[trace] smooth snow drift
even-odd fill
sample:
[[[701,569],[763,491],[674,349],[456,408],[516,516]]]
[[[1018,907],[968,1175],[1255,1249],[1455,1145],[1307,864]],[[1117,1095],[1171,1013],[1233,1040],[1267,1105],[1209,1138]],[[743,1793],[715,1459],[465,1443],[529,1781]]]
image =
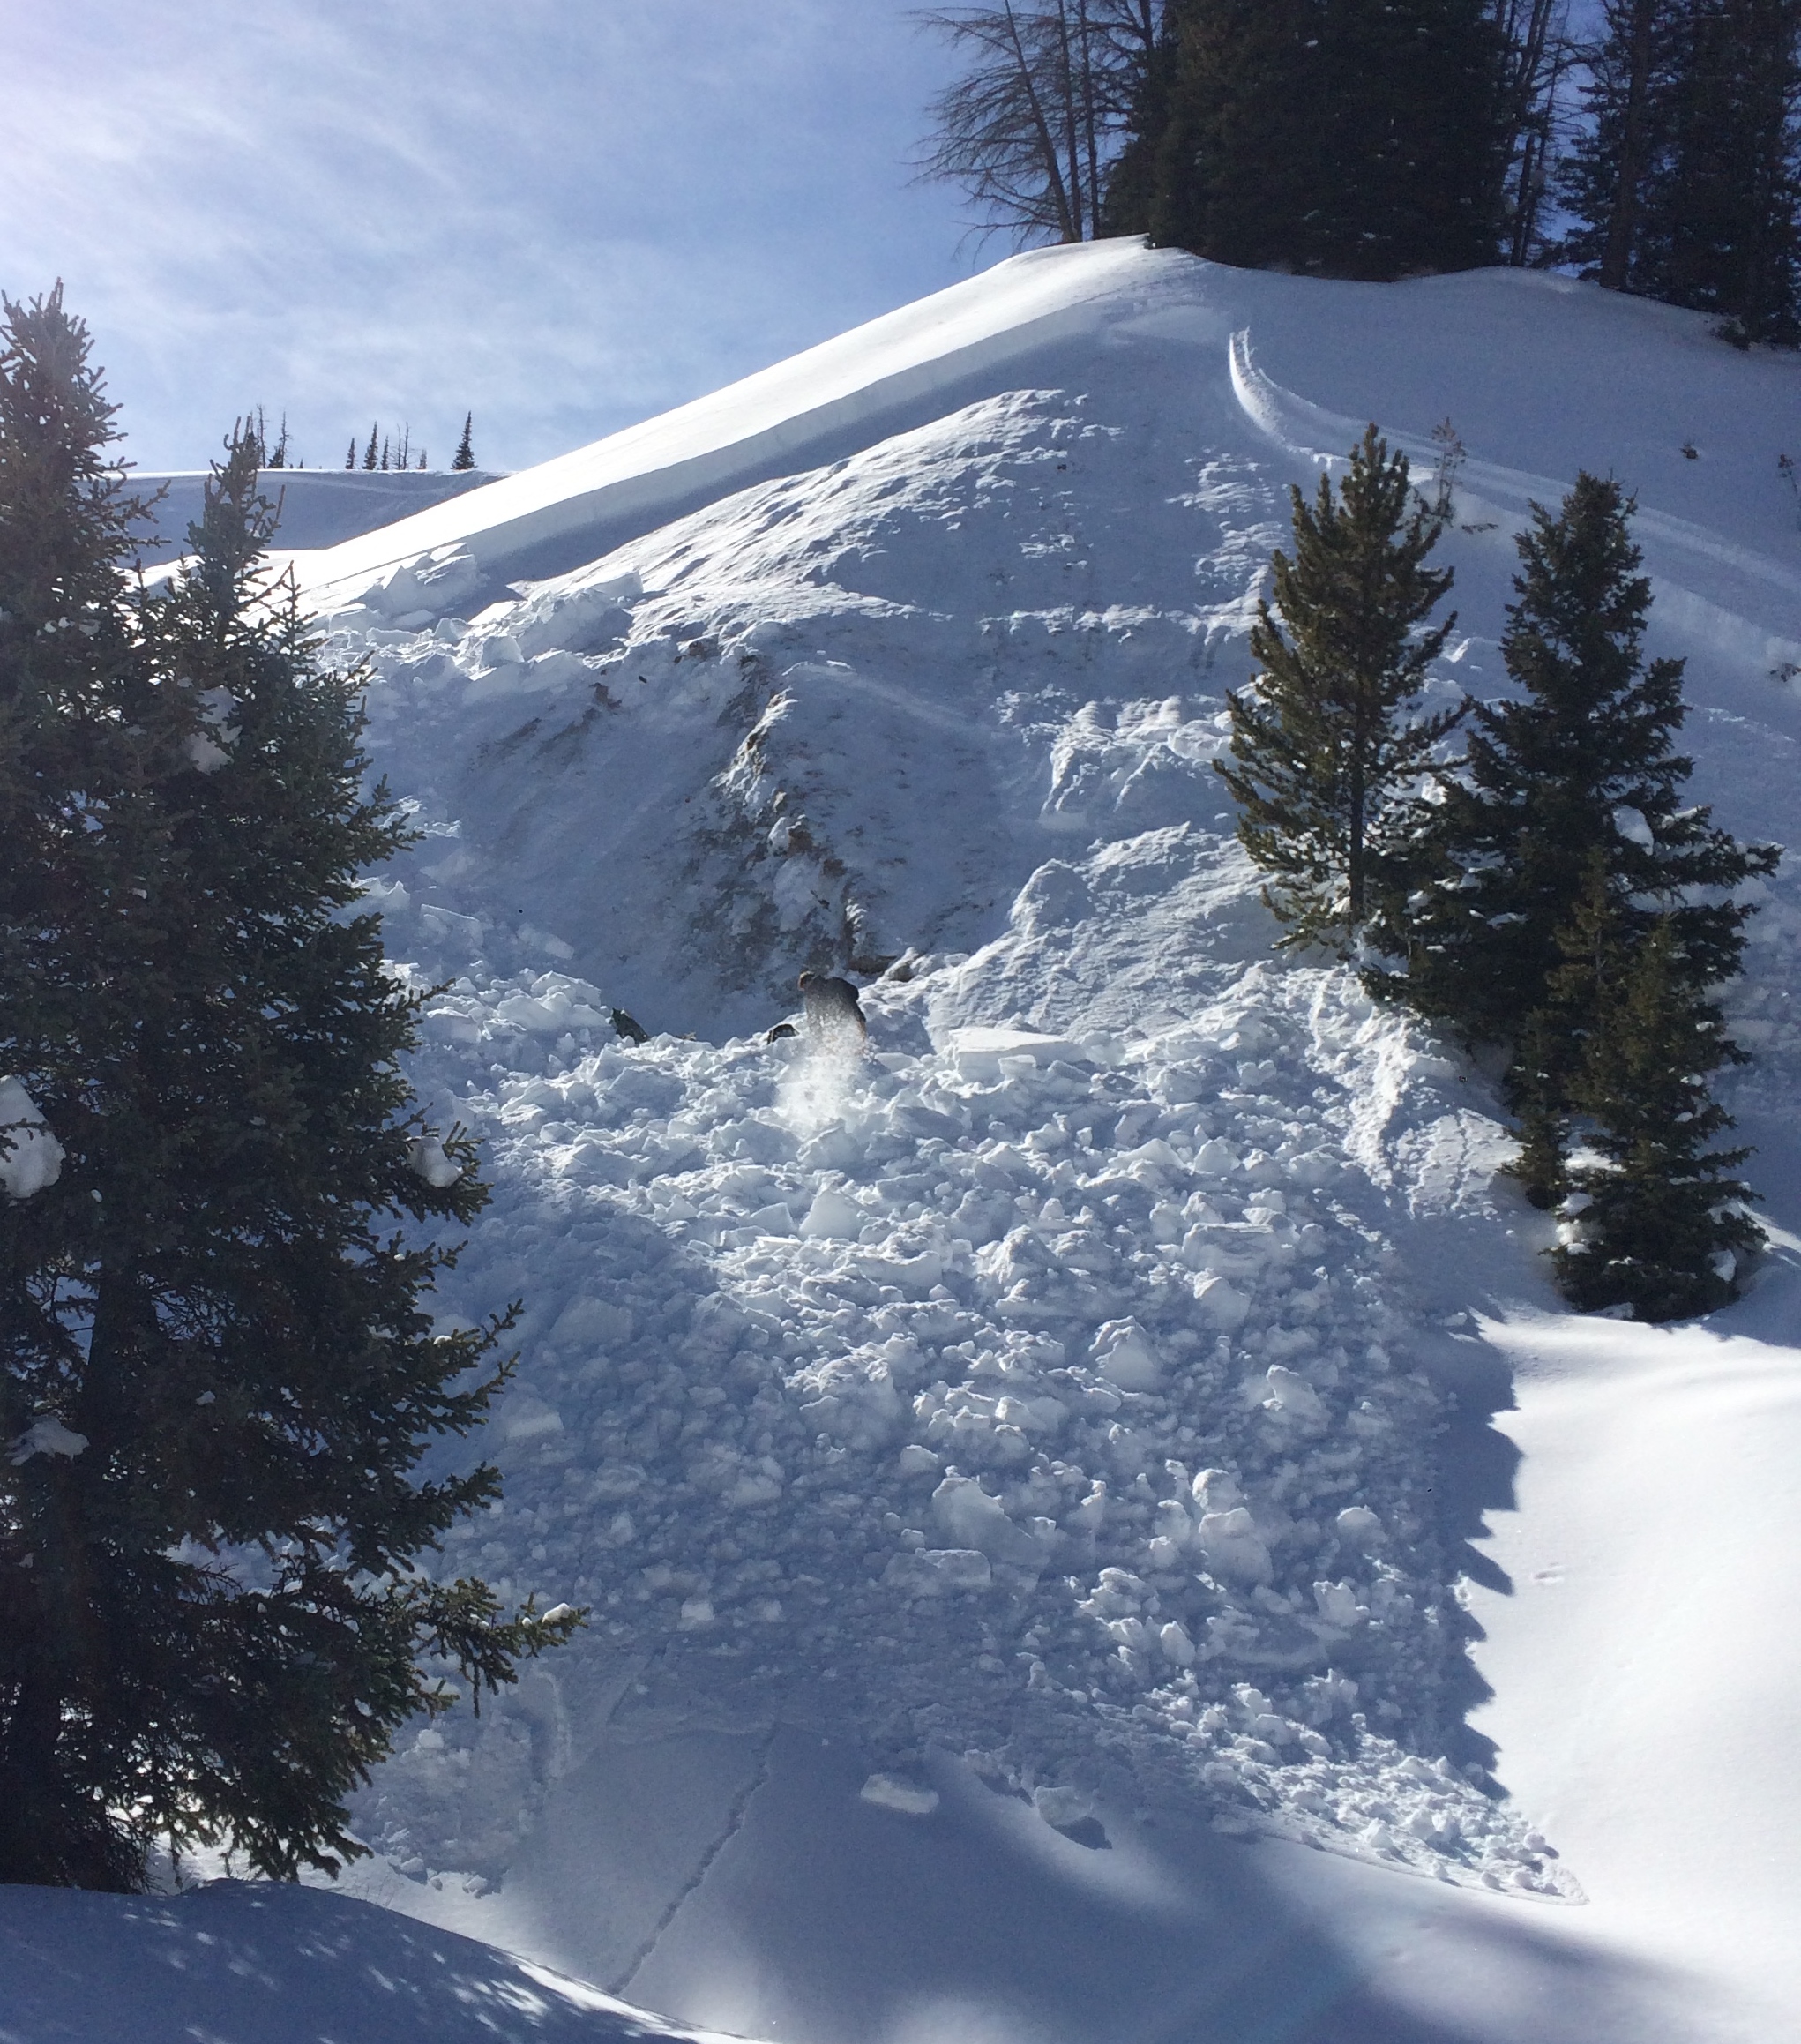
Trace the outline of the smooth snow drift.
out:
[[[1701,1594],[1719,1493],[1608,1464],[1605,1509],[1568,1521],[1601,1584],[1654,1566],[1661,1587],[1620,1634],[1611,1587],[1584,1606],[1646,1673],[1597,1686],[1572,1730],[1567,1634],[1502,1597],[1567,1429],[1605,1429],[1678,1337],[1607,1325],[1610,1374],[1521,1416],[1529,1519],[1498,1567],[1472,1546],[1513,1503],[1509,1442],[1488,1426],[1527,1329],[1564,1327],[1536,1260],[1549,1231],[1495,1175],[1511,1151],[1483,1076],[1318,961],[1281,962],[1212,765],[1292,481],[1310,485],[1373,419],[1429,468],[1446,418],[1467,446],[1447,543],[1460,618],[1433,699],[1495,693],[1518,523],[1588,466],[1637,490],[1659,649],[1688,655],[1696,794],[1743,836],[1785,839],[1795,818],[1801,533],[1776,456],[1801,439],[1794,361],[1728,349],[1698,318],[1517,272],[1362,287],[1247,274],[1116,243],[1028,256],[690,408],[295,564],[338,656],[372,660],[370,749],[426,835],[372,889],[396,956],[434,986],[416,1076],[436,1114],[484,1137],[497,1192],[441,1303],[470,1319],[520,1296],[522,1367],[492,1430],[507,1502],[451,1541],[442,1566],[594,1606],[590,1631],[491,1711],[420,1732],[364,1796],[358,1819],[383,1856],[356,1888],[698,2020],[809,2044],[1117,2044],[1127,2038],[1652,2042],[1768,2036],[1801,1972],[1763,1925],[1797,1900],[1797,1793],[1753,1751],[1640,1742],[1680,1685],[1698,1725],[1781,1726],[1723,1707],[1763,1651],[1737,1619],[1730,1655],[1650,1616]],[[1786,872],[1765,889],[1737,1027],[1761,1059],[1737,1090],[1777,1243],[1746,1315],[1770,1343],[1793,1312],[1794,891]],[[871,1054],[835,1059],[763,1038],[808,967],[863,981]],[[1705,1783],[1724,1844],[1651,1854],[1616,1814],[1627,1793],[1680,1823]],[[615,1006],[653,1033],[642,1046],[615,1037]],[[1582,1755],[1580,1805],[1551,1754]],[[1792,1443],[1792,1402],[1754,1422]]]

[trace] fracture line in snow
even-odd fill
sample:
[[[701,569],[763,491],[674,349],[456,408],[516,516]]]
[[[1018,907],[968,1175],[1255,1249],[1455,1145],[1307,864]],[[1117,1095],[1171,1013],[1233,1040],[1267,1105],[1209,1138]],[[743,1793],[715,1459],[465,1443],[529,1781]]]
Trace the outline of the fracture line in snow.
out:
[[[772,1722],[759,1748],[756,1768],[734,1797],[720,1832],[707,1848],[685,1883],[669,1901],[655,1923],[625,1967],[608,1987],[607,1992],[623,1998],[690,1898],[700,1889],[721,1853],[743,1828],[752,1800],[771,1778],[771,1753],[780,1726]]]

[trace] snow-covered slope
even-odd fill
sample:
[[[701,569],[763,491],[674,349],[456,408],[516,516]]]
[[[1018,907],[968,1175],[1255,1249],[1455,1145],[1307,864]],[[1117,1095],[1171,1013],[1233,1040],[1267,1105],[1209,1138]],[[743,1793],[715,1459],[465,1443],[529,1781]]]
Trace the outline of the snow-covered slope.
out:
[[[10,2044],[731,2044],[729,2040],[663,2023],[584,1985],[474,1941],[412,1923],[356,1901],[311,1891],[219,1882],[183,1896],[136,1898],[15,1887],[0,1888],[0,2035]]]
[[[421,1733],[372,1786],[358,1816],[383,1857],[356,1889],[699,2020],[801,2041],[1204,2038],[1673,2040],[1763,2036],[1801,1977],[1760,1925],[1795,1899],[1801,1798],[1753,1752],[1742,1695],[1779,1696],[1758,1638],[1708,1643],[1695,1622],[1718,1509],[1794,1547],[1775,1471],[1792,1438],[1793,1161],[1792,883],[1773,882],[1737,1007],[1762,1060],[1738,1089],[1778,1243],[1754,1294],[1718,1327],[1757,1326],[1771,1398],[1671,1390],[1670,1341],[1717,1342],[1609,1326],[1581,1396],[1522,1378],[1521,1526],[1505,1434],[1512,1359],[1567,1328],[1540,1275],[1545,1227],[1495,1177],[1508,1148],[1483,1076],[1318,962],[1281,962],[1211,767],[1285,500],[1375,420],[1428,463],[1446,416],[1468,448],[1449,541],[1461,622],[1435,688],[1494,692],[1518,520],[1590,466],[1637,489],[1661,649],[1688,654],[1696,790],[1741,835],[1786,839],[1794,816],[1801,538],[1777,455],[1801,441],[1795,362],[1729,350],[1696,318],[1552,279],[1494,273],[1376,288],[1250,275],[1120,243],[1027,257],[681,412],[295,564],[338,652],[373,658],[370,748],[427,835],[377,887],[394,953],[434,985],[421,1089],[488,1139],[497,1194],[444,1302],[469,1317],[521,1296],[522,1370],[494,1429],[508,1498],[445,1561],[595,1607],[589,1633],[495,1711]],[[760,1038],[810,964],[866,979],[872,1054],[841,1061]],[[1707,1431],[1700,1496],[1573,1438],[1642,1408],[1651,1436]],[[1708,1850],[1649,1852],[1618,1812],[1667,1791],[1673,1825],[1704,1796],[1723,1809]],[[1589,1628],[1657,1678],[1597,1682],[1573,1719],[1569,1669]],[[1751,1424],[1777,1449],[1745,1469],[1756,1504],[1715,1508],[1711,1487]],[[1538,1465],[1586,1471],[1606,1509],[1542,1508]],[[1528,1582],[1560,1566],[1590,1584],[1574,1634]],[[1702,1765],[1671,1729],[1678,1692],[1720,1744]],[[1654,1555],[1660,1588],[1629,1604],[1623,1579]],[[638,1048],[613,1036],[616,1004],[654,1033]]]
[[[495,479],[478,472],[410,472],[284,468],[262,471],[261,488],[280,511],[276,542],[285,549],[318,550],[333,547]],[[208,470],[161,472],[133,471],[128,478],[132,493],[153,500],[149,524],[138,529],[138,552],[146,565],[165,561],[185,550],[187,528],[200,518]]]

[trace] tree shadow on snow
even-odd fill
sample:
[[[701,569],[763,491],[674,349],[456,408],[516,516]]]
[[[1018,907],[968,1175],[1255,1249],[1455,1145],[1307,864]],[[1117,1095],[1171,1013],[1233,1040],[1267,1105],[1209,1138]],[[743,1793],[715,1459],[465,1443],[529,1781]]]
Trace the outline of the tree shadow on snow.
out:
[[[1242,1843],[1195,1823],[1105,1810],[1106,1852],[1059,1833],[1021,1800],[993,1792],[958,1762],[934,1762],[939,1808],[921,1818],[860,1801],[857,1757],[789,1729],[776,1736],[768,1776],[729,1842],[631,1983],[631,1994],[692,2020],[802,2044],[1673,2044],[1687,2033],[1669,2020],[1681,1983],[1614,1960],[1559,1933],[1560,1910],[1471,1891],[1274,1842]]]
[[[688,2037],[622,2009],[581,1982],[562,1980],[496,1948],[348,1898],[291,1884],[221,1882],[176,1897],[126,1897],[48,1889],[0,1889],[0,2034],[11,2044],[189,2044],[197,2038],[223,2044],[624,2044],[624,2040]]]

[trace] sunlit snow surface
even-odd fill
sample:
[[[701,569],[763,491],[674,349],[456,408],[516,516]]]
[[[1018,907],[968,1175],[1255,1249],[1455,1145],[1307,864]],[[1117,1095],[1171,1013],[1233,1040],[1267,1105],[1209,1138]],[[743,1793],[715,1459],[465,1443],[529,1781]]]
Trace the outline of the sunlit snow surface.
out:
[[[1490,273],[1394,287],[1333,286],[1218,269],[1112,243],[1026,259],[630,434],[297,564],[336,656],[372,658],[370,752],[428,835],[372,891],[431,1002],[415,1076],[439,1120],[483,1138],[497,1197],[446,1286],[443,1310],[472,1318],[523,1300],[520,1370],[487,1443],[507,1502],[448,1546],[446,1566],[594,1608],[584,1639],[477,1721],[410,1740],[362,1800],[383,1898],[730,2027],[795,2038],[1721,2037],[1758,2033],[1717,1996],[1543,1927],[1602,1920],[1620,1954],[1632,1924],[1607,1918],[1605,1840],[1576,1851],[1517,1784],[1517,1730],[1498,1756],[1467,1714],[1480,1697],[1466,1577],[1499,1575],[1466,1543],[1512,1501],[1507,1444],[1484,1424],[1506,1377],[1491,1329],[1554,1314],[1535,1254],[1546,1225],[1495,1177],[1509,1150],[1484,1074],[1396,1016],[1371,1010],[1346,972],[1272,955],[1212,760],[1287,507],[1372,416],[1426,465],[1447,416],[1468,450],[1446,550],[1461,629],[1433,682],[1434,703],[1503,687],[1513,534],[1532,498],[1554,500],[1585,464],[1639,490],[1660,649],[1687,654],[1697,793],[1743,835],[1783,838],[1793,808],[1801,534],[1776,460],[1798,441],[1796,363],[1732,353],[1700,320],[1554,280]],[[752,1917],[758,1883],[1003,1832],[1181,1933],[1213,1987],[1176,2026],[1045,2002],[1032,1939],[997,1928],[953,1993],[924,1960],[858,2011]],[[1424,1879],[1409,1921],[1543,1949],[1475,1964],[1467,2029],[1346,2012],[1373,1960],[1266,1955],[1220,1970],[1128,1834],[1296,1838]],[[1790,1219],[1791,942],[1801,928],[1786,872],[1753,931],[1752,975],[1734,1001],[1762,1059],[1738,1094],[1777,1223]],[[791,1008],[796,972],[826,966],[865,981],[871,1054],[847,1063],[760,1033]],[[1329,1986],[1279,2022],[1271,1984],[1291,1964]],[[1785,1245],[1739,1315],[1793,1294]],[[1672,1337],[1610,1329],[1622,1369]],[[1630,1770],[1631,1709],[1592,1763]],[[1556,1957],[1588,1955],[1582,1991],[1555,1988]],[[628,1009],[652,1040],[615,1038],[608,1011]]]

